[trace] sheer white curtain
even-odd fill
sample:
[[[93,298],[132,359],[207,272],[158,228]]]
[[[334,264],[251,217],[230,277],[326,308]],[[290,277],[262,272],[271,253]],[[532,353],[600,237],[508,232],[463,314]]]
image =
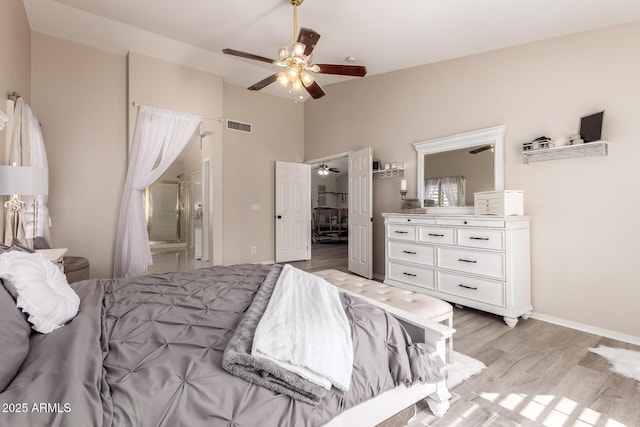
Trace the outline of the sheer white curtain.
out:
[[[432,206],[438,206],[442,207],[451,206],[465,206],[465,178],[461,176],[449,176],[451,177],[430,178],[425,180],[424,193],[425,207]],[[432,200],[433,204],[428,201]]]
[[[122,198],[116,239],[114,277],[130,277],[144,274],[145,268],[153,263],[151,256],[142,200],[142,191],[162,176],[182,151],[201,122],[201,117],[194,115],[145,106],[139,106],[137,120],[129,162],[128,170]]]
[[[430,178],[425,180],[424,193],[424,207],[431,206],[438,206],[440,197],[439,196],[439,191],[440,183],[439,179],[435,178]]]
[[[454,176],[452,177],[447,177],[441,178],[441,187],[449,206],[465,206],[465,181],[464,177],[460,176]]]

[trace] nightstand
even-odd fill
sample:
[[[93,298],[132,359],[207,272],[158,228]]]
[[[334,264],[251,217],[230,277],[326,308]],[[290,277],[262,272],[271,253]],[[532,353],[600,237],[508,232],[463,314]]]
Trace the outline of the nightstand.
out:
[[[35,251],[41,254],[44,258],[49,260],[56,264],[62,272],[64,272],[64,268],[63,255],[69,250],[66,248],[57,248],[53,249],[40,249]]]

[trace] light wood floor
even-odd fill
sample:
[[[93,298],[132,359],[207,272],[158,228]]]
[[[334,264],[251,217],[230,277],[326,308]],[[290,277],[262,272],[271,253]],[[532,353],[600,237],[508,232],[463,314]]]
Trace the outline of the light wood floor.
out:
[[[640,382],[611,373],[606,360],[590,352],[587,348],[602,345],[640,350],[640,347],[532,319],[521,320],[515,328],[508,328],[500,317],[471,309],[454,309],[455,350],[480,360],[488,367],[483,372],[454,388],[451,408],[445,416],[439,419],[432,416],[425,405],[420,404],[417,419],[408,426],[555,426],[617,426],[640,427]],[[312,260],[293,264],[307,272],[331,268],[347,271],[347,245],[317,244],[312,248]]]
[[[308,261],[291,262],[290,264],[302,270],[310,272],[328,269],[333,269],[348,272],[348,246],[346,241],[339,242],[313,243],[311,253],[312,259]]]

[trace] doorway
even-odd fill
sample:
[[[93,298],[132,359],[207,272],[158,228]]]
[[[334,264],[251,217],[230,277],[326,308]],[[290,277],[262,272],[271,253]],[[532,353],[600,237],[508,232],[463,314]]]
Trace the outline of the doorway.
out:
[[[306,271],[317,271],[327,269],[334,269],[347,272],[348,268],[349,223],[348,158],[346,153],[328,157],[328,158],[306,162],[311,168],[310,190],[311,216],[311,256],[309,260],[294,262],[290,264]]]
[[[210,199],[209,195],[210,159],[202,156],[202,138],[210,134],[197,131],[179,156],[159,180],[147,187],[144,193],[144,205],[153,264],[147,268],[147,275],[202,267],[210,265],[209,248],[209,217]]]
[[[358,150],[320,159],[309,160],[303,164],[276,161],[275,228],[276,262],[288,262],[299,260],[294,265],[309,271],[328,268],[345,269],[343,265],[336,264],[332,251],[324,251],[323,260],[318,260],[317,254],[320,243],[345,243],[347,256],[339,255],[338,259],[348,263],[346,270],[369,279],[372,278],[372,147],[366,147]],[[341,164],[347,175],[344,179],[348,182],[348,189],[344,191],[329,191],[327,176],[342,173],[340,168],[330,164],[346,157],[346,168]],[[299,212],[305,211],[304,217],[296,217],[298,227],[294,229],[283,227],[278,225],[291,222],[282,212],[294,211]],[[283,249],[294,247],[303,249],[302,256],[286,258],[279,256]],[[286,164],[295,170],[305,171],[296,175],[284,173],[278,164]],[[324,181],[312,185],[310,176],[317,175],[326,177]],[[347,201],[346,209],[337,206],[342,200]],[[314,198],[317,205],[328,205],[333,202],[336,206],[313,206]],[[294,242],[288,245],[283,243]]]

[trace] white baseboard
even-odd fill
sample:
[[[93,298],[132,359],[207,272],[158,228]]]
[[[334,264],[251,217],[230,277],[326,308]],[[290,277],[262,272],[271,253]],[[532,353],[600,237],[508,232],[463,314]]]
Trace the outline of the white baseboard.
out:
[[[592,326],[540,313],[533,312],[531,318],[573,329],[612,339],[636,345],[640,345],[640,337],[624,334],[618,332]]]

